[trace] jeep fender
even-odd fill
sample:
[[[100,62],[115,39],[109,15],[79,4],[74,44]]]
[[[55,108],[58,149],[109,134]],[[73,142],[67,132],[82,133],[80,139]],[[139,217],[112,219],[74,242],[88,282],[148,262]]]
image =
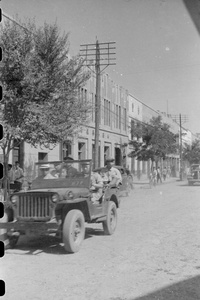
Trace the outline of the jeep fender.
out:
[[[119,208],[120,204],[120,200],[118,198],[115,194],[112,194],[109,200],[109,201],[113,201],[116,205],[117,208]]]
[[[56,208],[56,214],[60,214],[61,215],[61,219],[64,220],[67,213],[72,210],[75,209],[79,210],[83,213],[85,220],[86,221],[90,220],[89,208],[88,207],[87,199],[81,198],[77,198],[79,199],[69,200],[64,200],[59,203]]]

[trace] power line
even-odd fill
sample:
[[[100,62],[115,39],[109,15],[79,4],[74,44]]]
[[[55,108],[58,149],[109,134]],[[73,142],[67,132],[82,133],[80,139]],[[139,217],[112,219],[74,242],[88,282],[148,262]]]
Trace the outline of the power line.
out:
[[[26,31],[34,35],[36,35],[34,33],[21,24],[15,20],[8,16],[3,13],[1,14],[10,21],[13,21],[11,22],[15,23]]]

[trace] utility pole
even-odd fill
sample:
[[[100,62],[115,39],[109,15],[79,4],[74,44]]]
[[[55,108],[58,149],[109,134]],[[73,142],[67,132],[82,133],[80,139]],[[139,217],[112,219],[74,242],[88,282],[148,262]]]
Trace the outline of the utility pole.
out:
[[[85,65],[90,68],[95,67],[96,81],[96,85],[95,108],[95,136],[94,159],[94,168],[97,168],[99,165],[99,137],[100,123],[101,101],[101,74],[105,68],[106,68],[110,65],[116,65],[115,59],[116,60],[117,59],[112,56],[116,54],[116,53],[112,51],[116,50],[115,43],[116,42],[99,43],[97,39],[95,44],[88,44],[80,45],[81,49],[80,50],[80,56],[82,56],[83,57],[85,61]],[[101,66],[103,66],[102,70]],[[92,68],[91,70],[94,72]]]
[[[183,171],[182,156],[182,121],[181,114],[179,114],[179,118],[180,130],[180,179],[182,182],[183,178]]]
[[[95,108],[95,151],[95,157],[94,166],[95,168],[98,167],[99,163],[99,136],[100,118],[101,100],[101,93],[100,95],[101,86],[100,65],[100,52],[98,40],[96,42],[96,63],[95,67],[96,71],[96,89]]]
[[[184,122],[184,123],[188,121],[188,117],[187,115],[183,115],[179,114],[180,115],[174,115],[172,116],[171,114],[172,119],[178,124],[179,124],[179,130],[180,134],[179,143],[179,149],[180,165],[180,181],[184,180],[183,179],[183,165],[182,152],[183,148],[182,141],[182,134],[183,136],[182,129],[182,122]],[[178,120],[179,122],[176,121]]]

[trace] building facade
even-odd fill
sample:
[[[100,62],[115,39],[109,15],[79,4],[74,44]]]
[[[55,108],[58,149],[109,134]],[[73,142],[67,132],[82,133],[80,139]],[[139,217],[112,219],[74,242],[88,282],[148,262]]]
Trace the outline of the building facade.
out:
[[[99,138],[99,166],[104,166],[106,157],[110,156],[115,159],[115,163],[119,165],[126,164],[128,137],[128,91],[114,83],[108,75],[104,73],[101,76],[101,92],[100,115]],[[96,82],[95,76],[93,75],[88,82],[84,90],[84,93],[92,105],[92,112],[87,125],[83,127],[78,135],[74,137],[73,141],[71,143],[71,154],[74,159],[86,159],[84,158],[94,159],[95,135],[95,104]]]
[[[152,118],[161,115],[162,122],[170,125],[170,130],[176,134],[180,131],[177,123],[172,120],[169,116],[153,109],[136,98],[125,89],[114,82],[107,73],[101,73],[101,90],[99,139],[99,166],[104,166],[106,157],[110,156],[114,158],[117,165],[123,165],[130,168],[131,172],[139,177],[148,175],[150,168],[150,162],[140,161],[135,158],[131,158],[127,155],[132,151],[131,145],[128,143],[134,139],[134,126],[141,123],[148,123]],[[96,86],[96,80],[95,73],[93,73],[85,86],[79,90],[80,101],[90,102],[92,109],[88,119],[88,123],[80,129],[79,133],[53,148],[49,149],[42,147],[35,148],[24,142],[19,146],[16,145],[10,156],[10,164],[18,160],[26,172],[29,172],[34,163],[40,161],[61,160],[65,157],[70,155],[75,159],[94,159],[95,137],[95,108]],[[175,155],[170,155],[164,162],[160,161],[161,167],[166,166],[174,169],[174,174],[176,177],[180,168],[179,153]],[[187,130],[188,141],[190,135]]]

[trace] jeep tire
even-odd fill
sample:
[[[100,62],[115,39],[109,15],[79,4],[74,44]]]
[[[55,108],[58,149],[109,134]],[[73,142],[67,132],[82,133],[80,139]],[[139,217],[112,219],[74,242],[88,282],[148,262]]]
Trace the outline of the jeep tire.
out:
[[[114,233],[117,226],[117,211],[116,204],[112,201],[110,201],[108,207],[106,219],[107,220],[103,221],[103,225],[104,233],[107,235],[112,235]]]
[[[65,217],[63,227],[63,239],[64,247],[67,252],[73,253],[78,252],[84,239],[85,235],[85,222],[83,213],[79,210],[74,209],[74,210],[69,211]]]

